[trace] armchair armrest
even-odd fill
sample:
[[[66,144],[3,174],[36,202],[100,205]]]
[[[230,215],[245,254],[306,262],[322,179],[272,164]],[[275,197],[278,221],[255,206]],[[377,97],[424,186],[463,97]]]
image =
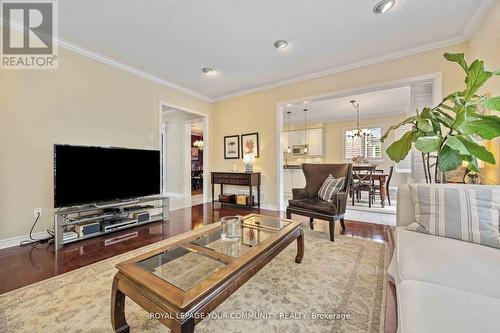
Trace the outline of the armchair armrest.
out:
[[[348,193],[346,192],[339,192],[335,195],[334,196],[332,201],[336,203],[337,211],[337,215],[341,215],[345,214],[346,210],[347,201]]]
[[[303,188],[296,188],[292,189],[292,198],[295,199],[305,199],[309,197],[309,193],[308,193],[307,189]]]

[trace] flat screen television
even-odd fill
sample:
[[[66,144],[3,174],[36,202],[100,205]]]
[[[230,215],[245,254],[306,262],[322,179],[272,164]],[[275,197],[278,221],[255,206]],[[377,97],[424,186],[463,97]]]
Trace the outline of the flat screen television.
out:
[[[160,172],[160,152],[156,150],[80,146],[66,145],[54,145],[54,207],[64,207],[85,204],[123,200],[145,196],[159,194],[161,185]]]

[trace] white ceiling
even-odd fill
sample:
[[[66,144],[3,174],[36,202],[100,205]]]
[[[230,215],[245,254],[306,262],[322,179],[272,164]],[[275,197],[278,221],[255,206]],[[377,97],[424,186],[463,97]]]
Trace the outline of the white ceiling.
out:
[[[63,45],[114,62],[119,66],[170,85],[178,86],[211,99],[219,99],[229,95],[349,66],[393,54],[398,54],[462,41],[466,32],[480,17],[491,0],[398,0],[394,8],[384,15],[375,15],[371,10],[378,0],[192,0],[65,0],[59,2],[59,36]],[[289,40],[289,48],[278,50],[272,46],[276,39]],[[201,74],[202,67],[213,67],[217,72],[212,77]]]
[[[397,88],[382,90],[361,94],[326,100],[308,102],[307,104],[299,103],[284,107],[284,119],[285,129],[288,122],[288,118],[287,111],[291,111],[290,118],[292,123],[302,123],[304,120],[304,113],[303,109],[307,108],[307,122],[326,122],[338,120],[356,119],[356,112],[350,101],[355,100],[360,106],[360,118],[374,118],[374,117],[408,113],[410,110],[410,87],[406,86]]]

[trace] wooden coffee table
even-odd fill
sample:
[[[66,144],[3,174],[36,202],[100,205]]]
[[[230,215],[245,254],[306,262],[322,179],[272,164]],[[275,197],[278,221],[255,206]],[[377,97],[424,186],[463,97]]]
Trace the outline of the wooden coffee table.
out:
[[[304,253],[304,238],[301,223],[290,220],[251,214],[244,217],[238,241],[223,241],[220,237],[222,224],[216,223],[206,226],[188,234],[183,238],[173,243],[118,264],[112,287],[111,302],[111,322],[115,332],[130,332],[125,317],[125,296],[129,297],[174,332],[194,332],[195,325],[253,276],[293,241],[297,239],[298,249],[295,262],[300,264]]]

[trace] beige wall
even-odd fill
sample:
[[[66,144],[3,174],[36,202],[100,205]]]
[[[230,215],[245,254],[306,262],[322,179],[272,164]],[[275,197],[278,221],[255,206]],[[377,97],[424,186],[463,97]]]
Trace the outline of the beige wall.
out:
[[[43,217],[34,232],[42,231],[52,226],[53,189],[52,152],[54,143],[93,145],[110,145],[140,148],[149,147],[159,148],[159,100],[209,114],[212,106],[208,103],[104,64],[60,48],[59,57],[59,70],[0,70],[0,239],[28,234],[33,218],[33,207],[43,208]]]
[[[500,70],[500,0],[495,0],[491,6],[479,29],[472,35],[468,42],[468,49],[469,51],[467,55],[469,60],[478,59],[484,60],[488,70]],[[485,168],[482,172],[483,180],[489,183],[500,184],[500,139],[498,138],[488,143],[488,148],[494,153],[497,164],[493,165],[486,164]],[[496,76],[491,79],[484,87],[480,93],[490,93],[494,96],[500,96],[500,76]]]
[[[441,55],[445,52],[465,52],[468,45],[464,43],[381,63],[285,86],[234,98],[214,104],[212,116],[212,127],[211,168],[217,170],[229,170],[232,161],[223,159],[223,136],[228,135],[252,132],[259,132],[260,148],[260,156],[255,165],[255,169],[262,171],[263,183],[263,189],[266,193],[266,204],[277,206],[277,170],[276,159],[277,155],[276,146],[276,103],[291,100],[305,98],[310,96],[357,88],[363,86],[392,81],[414,76],[443,71],[443,94],[460,89],[463,85],[463,76],[458,66],[446,62]]]

